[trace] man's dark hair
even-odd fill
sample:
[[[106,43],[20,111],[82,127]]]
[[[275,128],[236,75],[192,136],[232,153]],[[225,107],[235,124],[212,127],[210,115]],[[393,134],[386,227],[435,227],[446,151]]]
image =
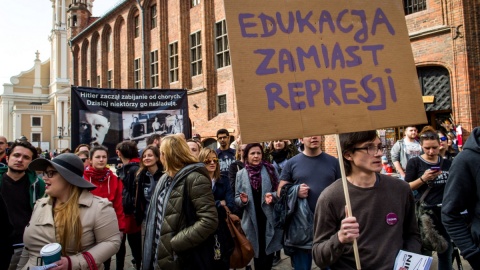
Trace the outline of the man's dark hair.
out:
[[[230,136],[228,130],[226,129],[219,129],[216,134],[217,139],[220,133],[221,134],[225,134],[229,137]]]
[[[340,139],[340,143],[342,151],[342,156],[344,163],[345,171],[347,176],[352,173],[352,167],[350,161],[345,158],[344,155],[346,152],[355,153],[355,146],[362,143],[367,142],[374,141],[378,136],[376,130],[371,130],[369,131],[356,132],[348,133],[344,133],[339,135]]]
[[[128,159],[138,158],[138,150],[137,145],[135,141],[122,141],[116,145],[116,150],[118,150],[122,155],[124,157]]]
[[[146,142],[148,146],[149,145],[153,144],[155,140],[159,140],[163,137],[159,134],[155,133],[151,135],[147,138]]]
[[[14,148],[18,146],[20,146],[29,149],[32,153],[32,160],[37,159],[38,157],[37,149],[27,141],[23,141],[17,140],[9,147],[7,152],[7,156],[10,157],[11,153],[14,152]]]

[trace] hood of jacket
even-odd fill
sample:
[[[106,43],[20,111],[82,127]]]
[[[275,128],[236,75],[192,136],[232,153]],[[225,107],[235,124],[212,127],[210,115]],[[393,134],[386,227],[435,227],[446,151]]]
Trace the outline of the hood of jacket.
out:
[[[463,146],[463,149],[466,150],[470,150],[475,152],[480,153],[480,127],[476,127],[472,132]]]

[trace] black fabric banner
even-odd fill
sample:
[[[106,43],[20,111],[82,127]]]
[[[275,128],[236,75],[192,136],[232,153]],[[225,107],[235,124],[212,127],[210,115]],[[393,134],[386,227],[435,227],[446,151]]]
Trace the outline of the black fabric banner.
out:
[[[136,141],[139,149],[143,149],[146,145],[146,139],[153,133],[164,135],[180,133],[184,133],[187,138],[191,137],[191,130],[188,112],[188,104],[187,91],[183,89],[106,89],[72,86],[71,97],[72,110],[71,115],[71,146],[73,150],[80,144],[88,144],[92,145],[99,144],[105,146],[109,149],[109,161],[116,160],[115,148],[118,143],[124,140],[132,140]]]

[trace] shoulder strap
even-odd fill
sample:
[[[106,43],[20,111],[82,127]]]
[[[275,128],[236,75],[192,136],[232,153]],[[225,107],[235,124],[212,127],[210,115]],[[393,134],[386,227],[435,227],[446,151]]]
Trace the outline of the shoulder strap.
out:
[[[419,200],[420,203],[422,203],[430,191],[432,187],[430,186],[428,186],[427,190],[423,193]],[[440,169],[442,165],[444,161],[444,159],[443,158],[439,156],[440,160],[439,168],[440,166]]]
[[[423,202],[425,198],[428,194],[432,187],[430,186],[428,186],[427,190],[423,193],[419,200],[420,204],[421,203]]]

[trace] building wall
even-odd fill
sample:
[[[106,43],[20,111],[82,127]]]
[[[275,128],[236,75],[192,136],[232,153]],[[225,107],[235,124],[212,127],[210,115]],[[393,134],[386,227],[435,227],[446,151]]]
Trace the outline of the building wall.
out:
[[[9,141],[13,141],[24,135],[31,142],[31,133],[41,133],[42,142],[46,143],[52,150],[55,141],[52,132],[54,109],[49,100],[49,93],[50,61],[48,60],[42,63],[39,58],[39,54],[37,51],[33,66],[31,69],[21,72],[17,75],[11,77],[11,83],[3,85],[3,89],[0,93],[0,119],[2,124],[0,126],[0,135],[5,136]],[[32,123],[31,118],[34,116],[42,118],[42,127],[32,127]]]
[[[452,91],[452,111],[456,124],[460,124],[465,130],[467,135],[474,127],[479,125],[477,102],[478,92],[477,88],[478,82],[478,57],[479,46],[478,39],[478,9],[480,4],[476,1],[450,0],[427,0],[427,10],[411,14],[406,16],[407,25],[410,33],[415,62],[418,67],[424,66],[439,65],[445,67],[450,73],[450,79]],[[477,12],[471,17],[471,12]]]
[[[148,0],[142,2],[145,18],[145,61],[141,61],[146,78],[142,87],[151,89],[150,76],[150,52],[158,49],[159,61],[159,88],[185,88],[189,90],[189,110],[194,133],[199,133],[204,137],[214,136],[217,128],[227,128],[235,135],[239,135],[231,65],[218,69],[215,65],[215,23],[225,19],[223,0],[202,0],[198,6],[190,7],[188,1]],[[416,67],[440,66],[445,67],[450,73],[452,96],[452,113],[456,124],[462,125],[466,134],[480,123],[476,101],[480,97],[477,88],[480,77],[477,66],[479,54],[478,35],[479,3],[475,1],[459,0],[427,0],[427,9],[406,16],[406,21],[411,41]],[[75,84],[86,85],[87,80],[93,83],[97,74],[102,73],[102,87],[106,87],[106,70],[112,70],[115,75],[114,88],[134,88],[133,67],[133,59],[142,58],[142,37],[134,38],[134,17],[143,13],[134,1],[125,1],[106,15],[85,28],[73,29],[74,59],[77,63],[74,72]],[[190,67],[190,34],[201,30],[203,73],[192,77]],[[179,62],[179,82],[169,83],[168,46],[173,42],[178,42]],[[110,30],[114,36],[114,50],[97,52],[96,39],[103,40]],[[217,95],[227,94],[227,113],[217,113]],[[324,149],[330,153],[335,153],[335,141],[333,137],[325,136]],[[150,13],[152,5],[157,5],[157,26],[153,29],[150,24]],[[99,54],[106,63],[97,63],[93,68],[87,57]],[[83,12],[82,16],[89,16],[89,12]]]
[[[231,66],[227,66],[219,69],[215,69],[215,23],[224,19],[223,1],[202,1],[199,5],[190,8],[189,1],[150,0],[141,2],[145,15],[145,62],[142,53],[142,36],[134,37],[134,24],[135,16],[140,16],[140,30],[141,28],[141,10],[134,1],[127,1],[121,4],[117,8],[84,29],[73,30],[69,33],[81,33],[73,37],[73,58],[77,63],[73,65],[74,69],[74,84],[86,86],[89,81],[91,86],[96,88],[96,75],[106,78],[107,70],[112,70],[116,77],[113,88],[135,88],[133,64],[134,60],[140,58],[141,66],[145,65],[145,77],[142,76],[142,88],[152,88],[150,77],[150,55],[152,51],[158,50],[159,62],[159,88],[185,88],[189,90],[189,113],[193,123],[193,133],[199,133],[204,137],[215,136],[217,128],[227,128],[236,136],[238,132],[233,87],[233,80]],[[202,74],[192,77],[190,67],[190,35],[201,30],[202,40]],[[169,69],[168,46],[174,42],[178,42],[179,72],[179,81],[169,83]],[[109,29],[114,33],[113,51],[108,52],[103,48],[98,52],[97,40],[104,40],[108,34]],[[217,114],[217,95],[225,94],[227,99],[227,113]],[[157,5],[157,26],[152,29],[150,21],[152,5]],[[106,79],[102,79],[101,87],[107,87]],[[105,61],[104,65],[97,62],[99,56]],[[89,13],[80,13],[84,15]]]
[[[450,74],[450,78],[452,101],[452,113],[455,123],[461,125],[464,130],[463,135],[465,139],[473,128],[480,125],[478,102],[480,98],[480,94],[478,88],[480,80],[478,65],[480,54],[479,32],[480,20],[480,2],[464,0],[426,0],[428,9],[405,16],[410,38],[416,67],[441,66],[447,69]],[[336,144],[333,136],[325,136],[324,148],[326,152],[336,155]]]

